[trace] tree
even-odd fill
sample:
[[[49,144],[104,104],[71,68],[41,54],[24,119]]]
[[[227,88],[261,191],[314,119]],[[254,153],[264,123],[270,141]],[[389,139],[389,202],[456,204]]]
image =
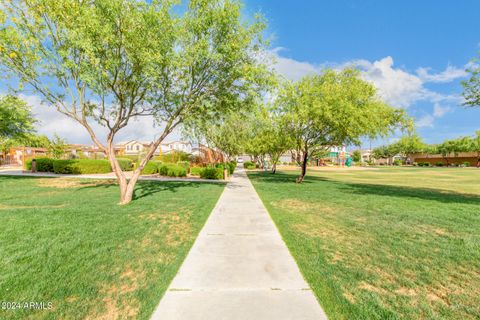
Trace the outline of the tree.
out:
[[[65,140],[60,137],[56,134],[54,134],[54,138],[49,142],[47,149],[49,154],[55,159],[60,159],[65,153],[65,148],[67,147],[66,142]]]
[[[447,167],[450,163],[449,162],[449,157],[453,154],[456,158],[458,155],[458,153],[462,152],[469,151],[470,145],[469,138],[465,137],[464,137],[456,139],[448,140],[447,140],[436,146],[436,151],[440,154],[441,154],[445,161],[446,161]]]
[[[7,95],[0,98],[0,139],[15,139],[24,137],[30,133],[32,133],[34,128],[33,126],[36,121],[33,116],[30,108],[24,100],[12,95]]]
[[[278,104],[279,112],[284,114],[289,132],[298,150],[302,152],[302,171],[296,182],[301,183],[304,179],[306,173],[309,156],[317,152],[335,146],[348,144],[355,145],[360,145],[360,138],[365,136],[372,137],[385,135],[401,124],[406,123],[404,112],[390,107],[378,98],[375,87],[370,83],[361,79],[358,70],[346,69],[341,71],[328,70],[319,75],[308,76],[296,83],[287,83],[280,94]]]
[[[280,157],[285,153],[290,150],[293,144],[291,138],[283,129],[282,123],[277,120],[279,119],[270,119],[270,126],[266,128],[265,133],[265,150],[269,157],[270,161],[272,165],[272,173],[275,174],[276,172],[277,165],[280,161]]]
[[[468,145],[467,150],[471,152],[475,152],[476,153],[477,161],[476,166],[479,167],[480,167],[480,130],[478,131],[476,131],[475,136],[468,139]]]
[[[247,124],[247,115],[243,113],[233,113],[226,115],[219,121],[195,123],[195,128],[191,128],[194,132],[188,132],[191,136],[200,141],[205,141],[209,147],[218,149],[225,157],[229,161],[241,154],[243,150],[242,147],[246,136]]]
[[[419,153],[424,151],[426,146],[421,137],[414,133],[410,133],[410,134],[402,136],[399,141],[393,144],[393,147],[397,153],[408,160],[412,154]]]
[[[386,159],[388,160],[388,164],[391,165],[392,163],[392,158],[399,153],[396,146],[394,145],[390,145],[388,146],[380,146],[373,149],[372,152],[371,156],[375,159]]]
[[[465,100],[464,105],[472,107],[480,106],[480,67],[476,63],[478,59],[474,59],[471,68],[467,69],[467,72],[470,73],[470,77],[468,80],[462,81],[462,85],[464,89],[463,96]]]
[[[360,150],[354,150],[352,154],[352,159],[353,161],[358,163],[359,162],[363,159],[362,158]]]
[[[263,45],[260,35],[264,25],[259,17],[252,24],[241,19],[241,4],[236,0],[192,0],[180,9],[174,6],[178,1],[168,0],[147,1],[127,0],[70,1],[66,0],[20,0],[5,3],[0,16],[0,61],[4,68],[37,93],[52,107],[81,124],[97,147],[107,155],[120,187],[120,205],[131,202],[136,183],[144,167],[164,139],[177,127],[192,118],[210,119],[240,105],[231,101],[248,100],[258,92],[257,86],[262,84],[265,68],[256,55]],[[158,134],[129,180],[121,169],[114,152],[114,140],[120,130],[127,126],[133,117],[150,116],[159,129]],[[106,128],[108,133],[105,141],[101,141],[93,126],[94,121]]]
[[[263,107],[257,116],[260,121],[255,125],[259,126],[255,133],[259,135],[257,141],[259,145],[257,150],[261,153],[268,156],[272,166],[272,173],[275,174],[277,165],[281,156],[292,148],[294,147],[293,141],[288,134],[286,124],[283,115],[276,112],[268,107]]]

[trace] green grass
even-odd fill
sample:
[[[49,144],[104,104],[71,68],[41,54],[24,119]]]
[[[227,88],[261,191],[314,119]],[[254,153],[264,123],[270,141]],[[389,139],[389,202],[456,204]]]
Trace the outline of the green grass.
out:
[[[0,177],[0,301],[31,302],[53,302],[52,310],[0,310],[0,319],[108,319],[125,318],[148,319],[176,273],[221,193],[224,185],[183,182],[139,182],[135,194],[135,201],[125,206],[118,206],[118,187],[110,182],[104,181],[65,179]]]
[[[480,319],[480,170],[455,168],[383,168],[374,170],[316,171],[310,170],[304,183],[300,185],[293,183],[298,172],[282,172],[278,174],[249,173],[250,178],[280,231],[287,245],[330,319]]]

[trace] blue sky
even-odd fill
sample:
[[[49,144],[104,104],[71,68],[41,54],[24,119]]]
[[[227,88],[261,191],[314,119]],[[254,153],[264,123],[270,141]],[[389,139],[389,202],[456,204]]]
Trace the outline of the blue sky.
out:
[[[341,66],[359,61],[368,78],[373,81],[391,104],[406,108],[409,114],[417,119],[418,131],[428,142],[433,143],[463,135],[468,135],[479,129],[480,110],[465,109],[461,105],[461,80],[465,79],[464,68],[480,49],[480,1],[468,0],[451,1],[425,0],[420,1],[340,0],[304,0],[298,1],[276,0],[246,0],[245,10],[249,15],[260,11],[267,19],[269,24],[267,33],[272,40],[271,45],[279,61],[281,72],[294,79],[306,73],[319,71],[324,66]]]

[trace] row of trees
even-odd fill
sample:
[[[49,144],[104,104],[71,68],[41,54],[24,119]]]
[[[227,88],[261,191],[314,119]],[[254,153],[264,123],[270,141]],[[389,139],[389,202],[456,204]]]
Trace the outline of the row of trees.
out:
[[[475,135],[446,140],[439,144],[427,144],[416,134],[412,134],[404,136],[398,141],[389,145],[377,147],[372,152],[372,156],[376,159],[389,159],[397,155],[401,156],[408,159],[412,154],[421,153],[432,155],[441,155],[444,159],[447,165],[449,165],[449,157],[456,156],[462,152],[472,152],[476,154],[477,160],[477,166],[480,166],[480,131],[476,131]]]
[[[180,127],[224,151],[229,158],[245,151],[260,160],[268,155],[274,167],[285,150],[294,150],[302,171],[296,182],[302,182],[306,173],[308,160],[333,146],[359,143],[362,137],[373,138],[387,135],[397,128],[411,127],[411,122],[402,111],[387,105],[378,97],[375,86],[362,80],[357,70],[326,70],[320,74],[306,77],[297,82],[278,80],[265,57],[266,47],[262,34],[265,24],[261,16],[245,20],[241,14],[242,5],[239,0],[189,0],[185,6],[170,0],[139,1],[129,0],[64,1],[60,0],[20,0],[5,2],[0,9],[0,66],[5,73],[15,77],[21,87],[35,92],[51,107],[82,125],[96,146],[107,155],[120,186],[120,205],[131,202],[135,185],[142,170],[162,141],[176,128]],[[114,139],[134,118],[149,116],[158,128],[158,134],[130,179],[126,178],[114,154]],[[473,72],[472,80],[466,83],[466,95],[473,106],[478,100],[478,83]],[[107,129],[107,137],[103,142],[95,130],[94,122]]]
[[[268,103],[260,104],[254,112],[242,116],[237,114],[231,117],[212,130],[213,133],[204,135],[205,139],[212,145],[228,153],[230,157],[243,152],[251,155],[260,164],[267,156],[272,165],[272,171],[275,172],[280,156],[287,151],[293,151],[302,169],[297,181],[301,183],[306,175],[308,159],[320,156],[328,151],[330,147],[346,144],[359,144],[362,137],[371,137],[386,136],[397,128],[406,128],[412,125],[403,110],[392,108],[379,99],[375,87],[361,78],[358,70],[346,69],[341,71],[326,70],[320,74],[305,77],[298,82],[282,81],[272,94],[273,98]]]

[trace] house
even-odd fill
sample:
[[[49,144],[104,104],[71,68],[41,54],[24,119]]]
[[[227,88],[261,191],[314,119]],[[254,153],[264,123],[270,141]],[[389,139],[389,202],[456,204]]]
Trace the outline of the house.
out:
[[[148,150],[151,144],[151,142],[147,142],[135,140],[129,140],[131,141],[126,141],[120,142],[115,146],[118,148],[123,148],[125,156],[126,155],[136,155],[140,154],[144,151]]]
[[[47,148],[23,147],[11,147],[6,154],[0,153],[0,164],[5,165],[19,166],[23,166],[28,159],[32,159],[36,157],[43,157],[47,156]]]
[[[370,149],[361,149],[359,150],[361,157],[361,161],[362,163],[370,161],[372,158],[372,150]]]
[[[181,151],[190,154],[192,153],[193,149],[192,143],[185,141],[171,141],[173,142],[162,143],[161,145],[162,149],[162,153],[168,153],[172,151]]]
[[[91,159],[104,158],[105,156],[104,152],[95,146],[91,146],[82,144],[70,144],[65,148],[65,152],[68,157],[70,154],[72,158],[83,157],[89,158]],[[114,148],[114,152],[116,156],[120,156],[124,154],[124,147],[116,145]]]
[[[141,154],[147,151],[151,147],[152,142],[148,142],[136,140],[132,140],[128,141],[120,142],[116,145],[116,148],[123,149],[123,153],[126,155],[136,155]],[[173,151],[181,151],[187,153],[192,153],[193,148],[192,143],[185,141],[174,141],[170,142],[161,143],[159,147],[155,151],[155,155],[163,154],[167,154]]]

